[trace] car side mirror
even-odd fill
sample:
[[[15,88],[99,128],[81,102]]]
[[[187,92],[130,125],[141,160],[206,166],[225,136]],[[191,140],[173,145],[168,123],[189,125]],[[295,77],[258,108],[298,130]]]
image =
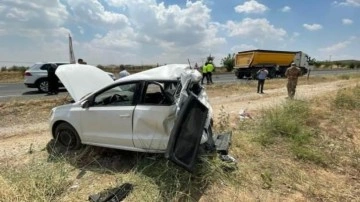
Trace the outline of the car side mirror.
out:
[[[81,102],[81,107],[84,108],[89,108],[90,105],[88,100],[83,100],[85,101]]]

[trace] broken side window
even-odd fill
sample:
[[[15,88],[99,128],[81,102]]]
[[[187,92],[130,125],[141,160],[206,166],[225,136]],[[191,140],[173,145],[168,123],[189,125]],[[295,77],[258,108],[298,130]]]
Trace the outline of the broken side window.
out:
[[[143,98],[143,104],[148,105],[171,105],[174,103],[175,97],[174,99],[174,94],[176,90],[177,82],[159,82],[151,81],[153,82],[148,82],[145,91]]]

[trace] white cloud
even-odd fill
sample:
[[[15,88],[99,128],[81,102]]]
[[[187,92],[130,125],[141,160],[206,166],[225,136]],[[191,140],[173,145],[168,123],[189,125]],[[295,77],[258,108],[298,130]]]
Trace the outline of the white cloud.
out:
[[[3,0],[3,5],[1,6],[0,19],[6,20],[7,33],[15,33],[20,35],[22,33],[17,33],[16,29],[41,29],[46,28],[46,29],[59,27],[67,20],[69,15],[65,7],[57,1],[39,0],[35,3],[29,1],[13,0]]]
[[[301,35],[299,34],[301,33],[295,32],[293,33],[293,37],[297,37]]]
[[[353,21],[350,19],[342,19],[342,23],[345,25],[348,25],[353,24]]]
[[[16,58],[23,54],[24,58],[31,58],[31,61],[67,59],[67,35],[72,32],[75,55],[83,58],[90,64],[128,63],[133,64],[140,63],[139,57],[144,63],[151,62],[179,62],[186,63],[187,57],[200,58],[210,53],[217,54],[219,46],[226,43],[226,39],[219,36],[220,23],[212,22],[210,8],[202,1],[187,1],[184,6],[160,3],[155,0],[135,0],[131,1],[117,0],[104,1],[100,0],[79,0],[75,1],[69,0],[39,0],[35,3],[24,0],[4,0],[5,4],[0,4],[0,36],[2,41],[8,39],[14,41],[21,39],[26,46],[16,56],[12,56],[9,51],[4,48],[0,47],[1,58]],[[35,47],[38,51],[32,51]],[[30,52],[25,57],[26,52]],[[14,49],[18,46],[14,45]]]
[[[303,27],[310,31],[315,31],[319,30],[323,28],[322,25],[318,24],[303,24]]]
[[[236,36],[249,37],[256,40],[260,41],[266,39],[282,40],[287,34],[285,30],[281,28],[277,28],[268,21],[267,19],[263,18],[254,19],[248,18],[246,18],[239,22],[229,21],[226,23],[225,28],[228,30],[229,36]]]
[[[347,40],[333,44],[327,47],[321,48],[320,47],[319,51],[327,53],[335,53],[341,50],[346,48],[358,38],[353,36],[351,37]]]
[[[296,40],[296,37],[297,39],[300,35],[301,34],[297,32],[293,32],[292,36],[290,37],[290,41],[292,41],[292,42]]]
[[[360,7],[360,0],[344,0],[346,1],[337,2],[339,1],[335,1],[331,4],[338,6],[338,5],[341,6],[349,6]]]
[[[268,10],[268,7],[260,3],[259,3],[255,0],[250,0],[241,5],[239,5],[235,7],[235,11],[238,13],[248,13],[246,14],[253,13],[263,13]]]
[[[285,6],[280,10],[283,12],[290,12],[291,11],[291,7],[287,6]]]
[[[123,14],[113,12],[105,10],[105,7],[97,0],[77,0],[79,1],[65,0],[72,13],[72,23],[83,23],[91,26],[102,27],[107,27],[107,28],[115,26],[115,27],[120,28],[127,26],[129,22],[128,18]]]
[[[219,24],[211,22],[210,9],[201,1],[192,2],[188,1],[184,8],[177,5],[171,5],[167,6],[163,3],[157,3],[151,0],[145,0],[125,1],[114,0],[107,2],[114,6],[125,8],[129,21],[129,25],[124,28],[113,27],[107,34],[97,34],[95,39],[90,42],[88,46],[107,51],[126,52],[126,54],[135,54],[139,57],[156,60],[169,61],[186,62],[186,58],[190,55],[194,57],[216,51],[216,47],[227,42],[224,38],[218,36]],[[121,56],[118,56],[117,60],[121,60]],[[128,56],[122,60],[129,60]]]

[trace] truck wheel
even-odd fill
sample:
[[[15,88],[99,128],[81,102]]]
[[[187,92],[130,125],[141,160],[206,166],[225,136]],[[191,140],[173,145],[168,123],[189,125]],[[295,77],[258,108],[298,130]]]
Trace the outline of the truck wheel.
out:
[[[48,92],[48,81],[45,79],[39,79],[41,80],[37,81],[37,87],[39,91],[44,93],[45,91],[45,93]]]
[[[244,73],[238,73],[237,76],[238,79],[242,79],[244,77]]]

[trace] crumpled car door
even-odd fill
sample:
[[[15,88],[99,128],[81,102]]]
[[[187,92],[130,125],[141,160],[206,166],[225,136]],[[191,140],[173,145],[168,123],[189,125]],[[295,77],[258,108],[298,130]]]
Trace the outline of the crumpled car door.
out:
[[[175,121],[173,129],[172,129],[165,155],[166,158],[190,172],[192,172],[194,168],[196,161],[200,145],[200,143],[208,113],[208,108],[197,99],[196,96],[189,92],[189,96],[186,100],[181,107],[177,118]]]

